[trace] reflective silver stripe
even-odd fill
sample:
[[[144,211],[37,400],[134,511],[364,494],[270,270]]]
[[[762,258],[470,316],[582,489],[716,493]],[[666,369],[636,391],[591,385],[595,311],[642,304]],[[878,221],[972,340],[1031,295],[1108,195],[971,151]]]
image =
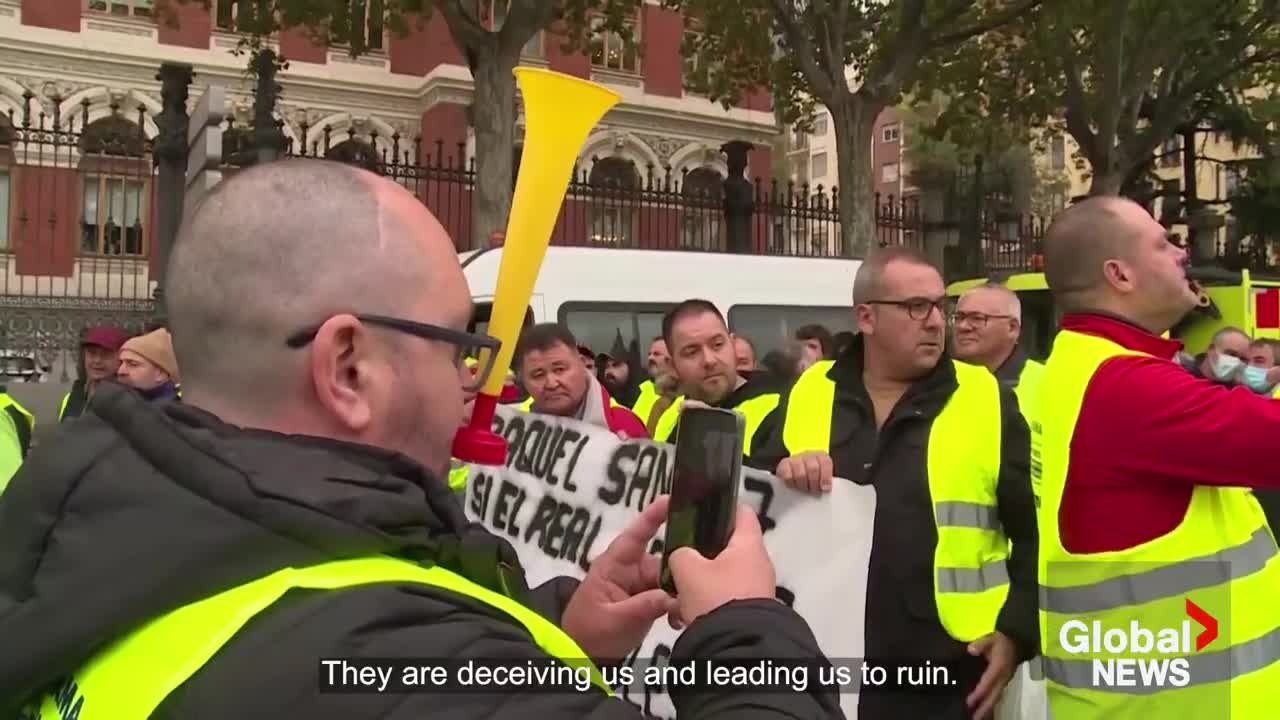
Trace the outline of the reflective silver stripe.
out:
[[[1183,656],[1189,660],[1189,686],[1232,680],[1246,674],[1260,670],[1280,661],[1280,627],[1249,641],[1242,642],[1225,649]],[[1142,683],[1135,683],[1136,687],[1095,686],[1093,680],[1093,661],[1088,659],[1066,659],[1045,657],[1043,661],[1045,677],[1049,680],[1068,687],[1126,694],[1148,694],[1163,689],[1157,685],[1146,686]]]
[[[1194,590],[1218,585],[1256,573],[1277,553],[1276,545],[1266,528],[1261,526],[1245,543],[1200,557],[1191,558],[1161,567],[1086,585],[1067,587],[1040,586],[1040,603],[1045,612],[1068,614],[1083,614],[1142,604],[1157,600],[1186,594]],[[1070,561],[1049,563],[1046,572],[1051,578],[1055,573],[1055,565],[1068,565]],[[1123,566],[1117,562],[1117,572],[1123,572]]]
[[[979,568],[965,568],[941,567],[937,569],[937,586],[939,592],[976,593],[1009,583],[1009,579],[1004,558],[987,563]]]
[[[957,501],[935,502],[935,509],[937,522],[940,527],[963,527],[994,530],[1000,530],[1001,528],[996,507],[983,504]]]

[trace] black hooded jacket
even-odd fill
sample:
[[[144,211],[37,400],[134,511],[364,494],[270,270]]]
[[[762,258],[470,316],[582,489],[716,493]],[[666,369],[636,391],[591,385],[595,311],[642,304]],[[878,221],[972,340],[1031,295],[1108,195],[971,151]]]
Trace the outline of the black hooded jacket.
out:
[[[492,580],[450,551],[476,538],[510,561],[515,551],[476,526],[468,527],[462,509],[445,485],[403,456],[363,446],[234,428],[191,406],[177,403],[151,405],[125,388],[103,385],[85,417],[64,425],[30,457],[0,500],[0,719],[13,717],[22,704],[83,664],[97,649],[148,619],[278,570],[382,553],[442,565],[489,586]],[[574,694],[320,694],[320,657],[545,658],[521,625],[488,606],[441,589],[413,584],[385,583],[330,591],[294,590],[255,618],[155,711],[152,718],[413,718],[546,717],[637,718],[637,708],[597,692]],[[787,657],[820,659],[815,639],[803,620],[779,602],[733,602],[691,624],[673,650],[673,659]],[[689,691],[674,695],[682,718],[838,717],[838,698],[829,694],[706,693]],[[530,591],[526,604],[556,622],[575,584],[564,578]]]

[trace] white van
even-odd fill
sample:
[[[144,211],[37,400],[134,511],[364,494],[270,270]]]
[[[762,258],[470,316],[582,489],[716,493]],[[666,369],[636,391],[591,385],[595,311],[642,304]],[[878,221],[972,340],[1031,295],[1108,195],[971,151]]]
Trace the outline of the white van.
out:
[[[530,301],[525,323],[560,322],[568,326],[578,339],[598,353],[610,351],[618,337],[643,356],[651,339],[661,334],[661,317],[674,305],[690,297],[712,301],[725,315],[732,330],[755,343],[758,357],[783,345],[801,325],[820,323],[834,333],[853,329],[852,287],[859,260],[604,248],[550,247],[547,252]],[[472,329],[484,332],[489,318],[502,255],[500,248],[459,254],[476,308]]]

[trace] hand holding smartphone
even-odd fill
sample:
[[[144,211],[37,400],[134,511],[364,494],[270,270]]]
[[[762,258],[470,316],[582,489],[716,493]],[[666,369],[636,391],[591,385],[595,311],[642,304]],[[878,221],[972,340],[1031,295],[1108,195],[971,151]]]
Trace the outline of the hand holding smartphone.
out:
[[[745,418],[732,410],[704,407],[686,407],[681,414],[677,431],[673,478],[664,545],[660,584],[665,591],[674,595],[677,591],[667,560],[671,553],[680,547],[691,547],[707,558],[714,558],[723,550],[734,533],[745,435]]]

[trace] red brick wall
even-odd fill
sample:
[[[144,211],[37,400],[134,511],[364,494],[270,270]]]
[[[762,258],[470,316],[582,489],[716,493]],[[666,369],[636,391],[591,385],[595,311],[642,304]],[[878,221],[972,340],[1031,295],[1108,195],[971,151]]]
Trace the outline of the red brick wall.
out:
[[[83,0],[22,0],[21,7],[22,20],[23,24],[72,32],[79,32],[81,26],[80,22]]]
[[[545,41],[546,45],[547,59],[551,70],[587,79],[590,75],[590,57],[584,52],[568,54],[562,51],[563,37],[547,31]]]
[[[410,33],[402,38],[395,33],[390,34],[389,56],[391,73],[424,76],[442,64],[466,65],[461,52],[454,43],[441,13],[435,11],[428,20],[410,19]]]
[[[294,28],[279,32],[279,45],[281,54],[290,62],[307,62],[319,64],[327,64],[327,47],[314,43],[309,35],[309,31],[302,28]]]
[[[160,44],[180,46],[201,49],[209,49],[212,30],[212,11],[198,3],[181,4],[173,3],[169,4],[175,15],[176,26],[171,27],[168,22],[160,22],[158,26],[158,40]]]
[[[643,51],[641,69],[643,74],[645,91],[650,94],[671,97],[681,97],[683,93],[683,61],[680,51],[683,29],[683,19],[677,11],[665,9],[658,5],[645,4],[641,21],[641,42]]]
[[[458,143],[466,143],[468,126],[465,106],[453,103],[438,103],[427,110],[421,117],[422,137],[423,141],[419,163],[439,166],[439,153],[437,149],[437,141],[443,141],[442,147],[445,158],[451,158],[458,155]]]
[[[769,112],[771,108],[771,96],[769,90],[761,88],[745,93],[743,97],[736,106],[740,108],[749,110]]]

